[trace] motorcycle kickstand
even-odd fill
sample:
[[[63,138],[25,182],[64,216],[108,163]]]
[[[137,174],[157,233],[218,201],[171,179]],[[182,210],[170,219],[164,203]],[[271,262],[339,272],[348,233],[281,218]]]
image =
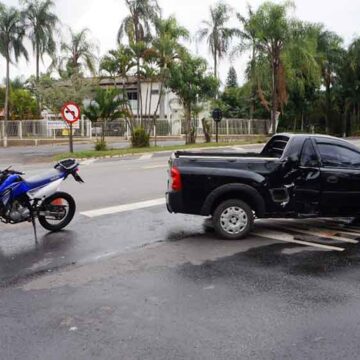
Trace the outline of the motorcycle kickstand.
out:
[[[37,245],[39,244],[37,234],[37,230],[35,218],[33,211],[31,214],[31,219],[33,227],[34,234],[35,240],[35,244]]]

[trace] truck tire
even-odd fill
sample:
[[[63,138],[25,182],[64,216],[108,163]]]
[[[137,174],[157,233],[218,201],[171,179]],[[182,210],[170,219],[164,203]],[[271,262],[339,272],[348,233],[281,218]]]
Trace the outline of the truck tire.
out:
[[[254,215],[252,210],[248,204],[243,201],[236,199],[231,199],[223,202],[215,209],[213,216],[213,222],[216,233],[222,238],[230,240],[239,240],[245,238],[249,233],[252,229],[254,222]]]

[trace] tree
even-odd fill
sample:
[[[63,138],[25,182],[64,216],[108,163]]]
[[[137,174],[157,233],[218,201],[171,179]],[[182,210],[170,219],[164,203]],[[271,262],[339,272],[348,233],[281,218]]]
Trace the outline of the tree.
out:
[[[98,79],[85,79],[79,74],[73,74],[70,78],[58,80],[56,80],[48,75],[41,75],[38,82],[34,76],[28,80],[28,85],[31,90],[36,96],[41,98],[44,106],[50,110],[55,114],[59,114],[64,103],[71,101],[82,104],[85,98],[91,98],[94,94],[95,90],[98,86]]]
[[[96,61],[97,59],[94,53],[97,52],[97,48],[92,41],[88,39],[89,29],[86,28],[78,32],[75,32],[70,29],[70,40],[68,43],[62,42],[61,46],[61,50],[66,54],[61,60],[62,64],[65,62],[66,71],[62,74],[68,77],[75,73],[82,74],[84,70],[89,70],[92,74],[96,74]]]
[[[235,35],[239,38],[240,42],[232,51],[232,56],[242,54],[245,50],[250,50],[251,54],[251,60],[246,72],[248,82],[250,83],[251,91],[249,98],[251,104],[249,114],[251,119],[253,119],[256,108],[256,103],[258,98],[259,80],[259,72],[257,68],[258,44],[258,40],[256,34],[256,29],[254,21],[254,13],[251,7],[248,5],[248,14],[247,18],[238,13],[236,15],[240,23],[241,29],[237,29]]]
[[[131,71],[136,66],[136,62],[135,55],[131,47],[123,45],[119,45],[118,49],[114,50],[110,50],[107,55],[105,55],[101,61],[100,66],[100,70],[104,71],[110,75],[114,80],[114,86],[116,89],[117,83],[116,77],[119,77],[122,82],[122,87],[123,105],[123,114],[129,126],[132,135],[136,126],[134,119],[134,115],[131,107],[129,101],[126,90],[126,83]]]
[[[158,19],[155,21],[156,35],[151,43],[151,47],[144,54],[145,60],[151,64],[153,63],[158,68],[158,72],[154,74],[150,78],[159,82],[159,94],[158,101],[153,114],[152,115],[154,124],[156,124],[156,117],[158,113],[163,96],[165,85],[169,77],[169,69],[174,62],[179,61],[181,57],[186,51],[184,47],[180,44],[180,40],[189,39],[189,34],[188,30],[178,24],[178,23],[174,17],[170,17],[166,19]],[[150,96],[150,102],[151,100],[151,94]]]
[[[4,117],[7,121],[9,118],[9,108],[10,86],[10,64],[14,58],[16,62],[21,55],[28,59],[28,53],[23,43],[25,32],[23,17],[21,13],[16,8],[12,7],[8,8],[3,5],[0,9],[0,47],[1,55],[6,59],[6,85]]]
[[[204,101],[212,97],[216,94],[219,84],[218,80],[215,77],[208,74],[206,61],[201,58],[191,56],[191,55],[187,53],[182,56],[181,61],[173,64],[170,68],[170,75],[166,85],[173,90],[178,96],[184,107],[186,126],[186,143],[194,143],[196,140],[196,127],[192,123],[192,113],[194,106],[196,106],[198,102]]]
[[[100,63],[100,70],[104,71],[110,75],[114,80],[114,86],[116,86],[116,77],[120,77],[123,81],[123,86],[125,86],[125,83],[128,78],[129,74],[136,65],[135,58],[134,60],[135,55],[130,47],[124,45],[120,45],[117,49],[109,51],[102,59]]]
[[[282,60],[284,64],[287,90],[289,97],[292,102],[295,114],[293,115],[294,123],[294,132],[297,128],[297,120],[300,120],[301,126],[301,131],[304,131],[304,122],[306,114],[314,98],[316,90],[321,86],[321,75],[320,68],[317,62],[317,46],[318,26],[304,22],[298,21],[294,21],[291,26],[290,42],[285,47]]]
[[[324,30],[319,33],[318,42],[318,61],[320,65],[321,69],[323,84],[325,88],[326,100],[326,117],[325,130],[327,134],[330,129],[330,122],[332,110],[332,87],[334,86],[339,68],[341,65],[344,53],[342,46],[343,41],[341,37],[334,33],[329,31]]]
[[[117,89],[104,89],[98,88],[94,97],[87,106],[84,106],[83,113],[92,121],[102,121],[102,140],[105,144],[105,133],[106,125],[107,121],[109,121],[120,118],[122,115],[123,102],[123,98],[121,90]]]
[[[200,41],[206,39],[209,47],[209,50],[213,57],[214,63],[214,76],[218,79],[218,64],[221,59],[225,56],[228,50],[229,45],[231,38],[236,34],[236,29],[232,28],[226,27],[226,25],[230,17],[231,8],[226,4],[219,1],[215,6],[210,8],[210,20],[206,20],[202,21],[202,27],[198,30],[197,35],[197,39]]]
[[[56,50],[56,44],[54,40],[54,33],[59,18],[54,14],[53,9],[55,5],[53,0],[22,0],[26,7],[25,8],[25,14],[27,21],[27,27],[29,30],[29,37],[32,43],[34,54],[35,52],[36,66],[36,79],[39,80],[40,68],[40,60],[42,60],[44,55],[47,54],[53,57]]]
[[[157,0],[125,0],[130,14],[125,18],[120,26],[117,37],[119,45],[125,34],[126,36],[127,34],[129,45],[132,46],[136,54],[136,64],[137,70],[136,74],[137,78],[137,87],[138,97],[137,116],[141,123],[142,121],[142,99],[140,79],[141,75],[140,76],[141,59],[147,44],[151,37],[151,27],[159,16],[160,10]]]
[[[235,69],[232,65],[229,69],[229,70],[226,82],[226,87],[229,88],[237,88],[238,86],[237,74]]]
[[[36,119],[38,115],[37,106],[36,100],[29,90],[16,88],[15,89],[11,89],[10,94],[10,99],[9,103],[10,113],[11,118],[15,120],[25,120]]]
[[[282,61],[282,56],[285,46],[289,42],[291,29],[290,22],[287,17],[287,12],[289,8],[293,6],[293,2],[286,2],[283,4],[276,4],[269,2],[264,2],[254,14],[251,21],[252,25],[255,30],[255,35],[259,49],[262,52],[268,57],[271,67],[272,81],[271,90],[272,94],[271,119],[271,131],[276,133],[278,112],[287,99],[284,93],[284,65]]]

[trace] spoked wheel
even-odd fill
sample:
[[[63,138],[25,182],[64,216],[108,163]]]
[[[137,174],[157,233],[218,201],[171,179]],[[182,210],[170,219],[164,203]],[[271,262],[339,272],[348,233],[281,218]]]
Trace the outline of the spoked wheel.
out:
[[[74,199],[67,193],[58,192],[53,195],[45,200],[42,205],[40,210],[38,218],[40,223],[42,227],[49,231],[54,232],[60,231],[68,225],[72,220],[75,214],[76,209],[76,205]]]
[[[216,232],[223,238],[231,240],[235,240],[242,239],[248,235],[252,228],[254,221],[254,215],[252,209],[244,202],[240,200],[235,199],[231,200],[228,200],[220,204],[216,209],[213,216],[213,221]]]

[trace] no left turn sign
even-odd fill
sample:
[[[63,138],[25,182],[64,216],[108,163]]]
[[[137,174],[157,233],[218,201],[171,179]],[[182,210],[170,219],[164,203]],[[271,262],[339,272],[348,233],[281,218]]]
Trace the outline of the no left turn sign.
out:
[[[62,107],[61,112],[63,119],[70,124],[77,122],[80,118],[80,108],[76,103],[72,102],[68,102]]]

